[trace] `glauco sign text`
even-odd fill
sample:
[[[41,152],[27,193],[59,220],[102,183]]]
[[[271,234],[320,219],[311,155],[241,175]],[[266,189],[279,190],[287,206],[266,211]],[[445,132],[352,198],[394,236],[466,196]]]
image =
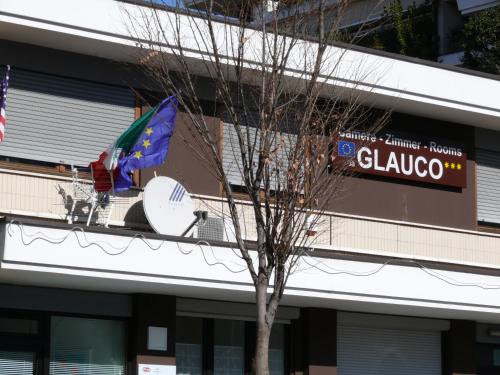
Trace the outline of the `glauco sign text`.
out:
[[[377,134],[354,132],[340,132],[334,152],[334,159],[337,164],[344,163],[348,169],[364,173],[411,180],[463,188],[466,187],[466,165],[467,157],[463,148],[459,145],[437,140],[420,140],[407,136],[401,136],[388,132]]]

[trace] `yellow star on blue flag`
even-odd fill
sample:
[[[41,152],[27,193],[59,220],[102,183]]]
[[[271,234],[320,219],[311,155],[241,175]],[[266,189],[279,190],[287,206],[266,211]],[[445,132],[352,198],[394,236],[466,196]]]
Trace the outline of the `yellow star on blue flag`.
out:
[[[132,180],[130,174],[135,170],[142,169],[162,164],[165,160],[168,152],[170,140],[173,134],[178,104],[177,99],[173,96],[166,99],[159,105],[141,134],[126,156],[119,160],[118,165],[120,173],[115,180],[115,190],[118,192],[129,189],[132,184]]]

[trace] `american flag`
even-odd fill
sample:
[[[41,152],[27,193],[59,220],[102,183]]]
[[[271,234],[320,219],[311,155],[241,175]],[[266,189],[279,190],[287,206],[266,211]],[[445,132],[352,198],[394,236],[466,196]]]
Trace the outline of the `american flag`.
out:
[[[6,104],[7,92],[9,81],[10,65],[7,65],[7,68],[5,77],[0,84],[0,142],[3,141],[6,123]]]

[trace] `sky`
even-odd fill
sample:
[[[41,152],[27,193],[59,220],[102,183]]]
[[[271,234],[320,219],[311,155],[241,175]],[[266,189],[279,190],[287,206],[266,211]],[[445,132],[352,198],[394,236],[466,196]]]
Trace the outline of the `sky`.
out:
[[[176,6],[177,2],[177,0],[151,0],[155,3],[168,5],[172,6]],[[183,0],[179,0],[181,7],[184,7],[184,2]]]

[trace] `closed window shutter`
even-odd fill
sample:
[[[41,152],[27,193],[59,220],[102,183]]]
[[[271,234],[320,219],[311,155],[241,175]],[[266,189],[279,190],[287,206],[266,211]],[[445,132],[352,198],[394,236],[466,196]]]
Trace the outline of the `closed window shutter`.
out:
[[[242,175],[242,171],[241,154],[236,130],[233,124],[228,123],[224,123],[223,140],[223,169],[231,185],[244,186]],[[276,138],[275,143],[280,139],[283,139],[284,147],[277,148],[275,145],[271,149],[276,150],[271,163],[271,168],[277,168],[282,172],[286,170],[289,164],[289,157],[296,139],[296,135],[284,133],[280,133]],[[253,157],[253,166],[255,169],[259,158],[258,149],[259,151],[259,142],[257,140]],[[256,136],[256,128],[249,128],[250,141],[252,144]],[[277,183],[276,178],[271,181],[271,188],[275,190]],[[284,179],[282,176],[281,183],[284,184]]]
[[[34,360],[35,354],[32,352],[3,351],[2,351],[0,351],[0,374],[5,375],[34,375]]]
[[[413,330],[344,326],[338,326],[337,361],[339,375],[423,375],[441,375],[441,331],[418,330]]]
[[[48,162],[84,166],[97,159],[101,152],[121,134],[134,120],[135,99],[132,91],[127,88],[84,81],[21,70],[14,67],[11,71],[6,110],[7,122],[4,140],[0,146],[0,155],[4,156]]]
[[[242,177],[241,164],[241,155],[236,131],[233,124],[224,123],[223,138],[223,168],[230,184],[241,186],[244,185]],[[251,137],[254,137],[255,132],[251,130]],[[254,157],[255,162],[258,159]]]
[[[493,223],[500,223],[500,152],[482,149],[476,149],[477,177],[477,209],[478,221]]]

